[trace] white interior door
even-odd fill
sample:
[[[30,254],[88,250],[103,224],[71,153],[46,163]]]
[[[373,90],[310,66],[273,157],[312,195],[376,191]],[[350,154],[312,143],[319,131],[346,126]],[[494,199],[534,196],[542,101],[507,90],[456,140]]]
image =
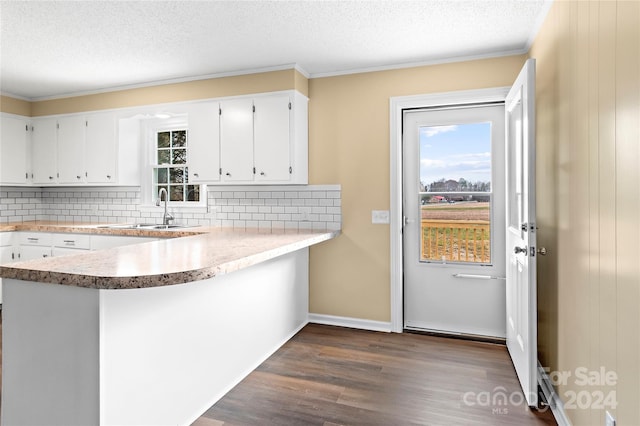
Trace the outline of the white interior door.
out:
[[[403,213],[405,218],[403,232],[404,329],[504,338],[506,333],[505,318],[505,303],[504,139],[504,104],[482,104],[420,110],[405,110],[403,120]]]
[[[535,202],[535,60],[529,58],[508,94],[505,105],[506,141],[506,215],[507,279],[506,284],[507,346],[525,396],[530,407],[538,404],[537,385],[537,310],[536,287],[536,227]]]

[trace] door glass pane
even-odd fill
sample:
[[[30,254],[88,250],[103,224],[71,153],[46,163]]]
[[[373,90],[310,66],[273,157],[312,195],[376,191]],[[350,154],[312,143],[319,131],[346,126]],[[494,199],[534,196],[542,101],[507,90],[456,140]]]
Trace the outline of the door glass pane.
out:
[[[440,126],[420,126],[420,184],[419,203],[421,223],[420,254],[420,262],[465,262],[477,264],[491,264],[491,122],[464,124]]]
[[[514,229],[520,229],[521,220],[522,190],[522,154],[521,150],[522,138],[522,105],[519,100],[514,106],[512,110],[508,112],[509,116],[508,125],[508,138],[506,146],[507,154],[507,199],[509,204],[507,221],[508,226]]]

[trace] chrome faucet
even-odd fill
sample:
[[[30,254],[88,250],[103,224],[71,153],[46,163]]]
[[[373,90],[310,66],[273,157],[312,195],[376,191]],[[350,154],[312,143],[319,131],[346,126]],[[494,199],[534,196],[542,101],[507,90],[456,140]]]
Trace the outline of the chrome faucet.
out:
[[[168,199],[168,194],[166,189],[161,187],[158,194],[158,198],[156,202],[156,206],[160,206],[162,199],[163,192],[165,196],[164,203],[163,225],[169,225],[170,222],[174,220],[174,217],[169,213],[167,209]]]

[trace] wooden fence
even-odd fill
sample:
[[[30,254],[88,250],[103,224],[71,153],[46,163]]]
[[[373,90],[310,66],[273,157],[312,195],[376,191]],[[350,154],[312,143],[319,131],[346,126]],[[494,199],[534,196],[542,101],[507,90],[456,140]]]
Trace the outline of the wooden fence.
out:
[[[491,263],[490,225],[489,221],[477,220],[473,221],[463,220],[444,220],[422,219],[421,224],[421,260],[427,260],[442,261],[444,256],[444,261],[455,262]]]

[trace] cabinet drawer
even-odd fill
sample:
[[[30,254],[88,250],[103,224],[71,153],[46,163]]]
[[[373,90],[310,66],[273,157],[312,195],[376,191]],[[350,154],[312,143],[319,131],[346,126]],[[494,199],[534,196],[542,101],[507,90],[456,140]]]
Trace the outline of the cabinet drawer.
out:
[[[48,233],[32,232],[19,232],[19,243],[22,245],[48,246],[52,246],[52,235]]]
[[[13,232],[4,232],[0,233],[0,247],[3,246],[8,246],[12,245],[13,239]]]
[[[91,238],[90,235],[76,234],[65,233],[61,234],[53,234],[52,239],[52,245],[55,247],[68,248],[83,249],[90,250],[90,242]]]
[[[71,248],[59,247],[53,247],[52,250],[52,256],[57,257],[74,254],[77,254],[86,253],[90,251],[86,249]]]

